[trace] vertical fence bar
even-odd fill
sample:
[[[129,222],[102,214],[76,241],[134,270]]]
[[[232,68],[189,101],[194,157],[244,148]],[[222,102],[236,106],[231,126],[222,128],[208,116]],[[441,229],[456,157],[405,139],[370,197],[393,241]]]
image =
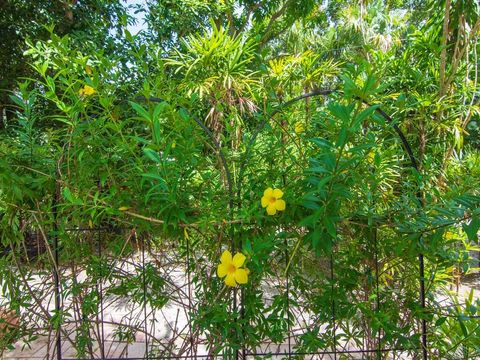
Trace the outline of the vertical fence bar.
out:
[[[425,284],[424,271],[425,267],[423,254],[421,252],[418,254],[419,272],[419,290],[420,304],[423,311],[425,313],[426,307],[425,294]],[[410,160],[410,167],[419,173],[419,167],[416,159],[413,153],[412,149],[405,136],[398,125],[394,124],[393,127],[399,136]],[[422,313],[421,326],[421,338],[422,356],[422,360],[428,360],[427,337],[427,328],[426,319],[422,316],[426,315]],[[416,195],[417,200],[419,201],[420,209],[424,208],[423,194],[419,185],[418,184]],[[393,122],[391,118],[381,110],[380,114],[391,123]],[[421,236],[419,240],[421,242]]]
[[[58,171],[56,175],[55,188],[55,193],[53,201],[52,211],[53,219],[53,224],[54,260],[54,269],[53,273],[55,286],[55,310],[57,316],[61,317],[61,303],[59,265],[59,245],[58,232],[59,228],[58,223],[58,209],[60,193],[60,188],[58,178]],[[62,360],[61,329],[61,321],[57,330],[56,339],[56,356],[57,360]]]
[[[380,303],[379,280],[379,270],[378,247],[378,230],[375,223],[373,231],[374,249],[375,255],[374,253],[375,259],[375,274],[376,296],[376,311],[377,317],[380,310]],[[377,332],[377,359],[381,359],[381,338],[380,327]]]
[[[335,307],[334,274],[334,269],[333,246],[332,248],[332,252],[330,256],[330,270],[331,286],[332,306],[331,304],[332,315],[333,337],[333,351],[334,359],[336,360],[337,358],[336,341],[336,311]]]
[[[424,311],[426,309],[425,292],[424,258],[423,254],[419,254],[419,266],[420,288],[420,296],[421,306]],[[421,322],[422,338],[422,360],[428,360],[427,339],[427,330],[426,321],[423,317]]]
[[[146,293],[147,289],[146,282],[145,257],[145,240],[143,235],[141,238],[141,246],[142,252],[141,250],[142,262],[142,271],[143,293],[144,312],[145,344],[145,358],[148,360],[149,358],[149,354],[148,331],[148,327],[147,308]]]
[[[105,343],[104,320],[104,314],[103,291],[103,283],[102,285],[103,277],[102,251],[102,243],[101,239],[102,239],[103,230],[97,232],[97,243],[98,243],[97,247],[100,264],[100,272],[101,270],[100,277],[98,283],[99,298],[100,306],[100,320],[101,332],[100,336],[101,343],[99,347],[100,348],[101,358],[103,360],[105,359]]]
[[[229,228],[230,237],[231,243],[232,253],[233,257],[237,250],[241,250],[241,243],[235,239],[235,231],[233,222],[234,218],[234,210],[233,195],[232,190],[229,192],[230,198],[229,203],[228,208],[229,206],[229,213],[231,222]],[[236,312],[238,308],[238,303],[237,299],[238,295],[238,289],[236,286],[233,290],[233,312]],[[240,360],[240,349],[237,347],[234,351],[234,356],[235,360]],[[240,319],[236,314],[235,318],[235,322],[242,320],[243,314],[240,308]],[[232,189],[231,177],[228,177],[229,181],[229,189]],[[241,325],[242,333],[243,337],[243,325]],[[226,172],[229,169],[226,167]],[[242,297],[240,300],[243,301]]]
[[[241,318],[244,319],[245,317],[245,309],[244,302],[245,302],[244,295],[245,297],[244,291],[245,293],[244,288],[241,288]],[[242,344],[242,359],[246,359],[246,355],[245,340]],[[242,337],[244,340],[244,333],[245,335],[244,329],[244,325],[242,322]]]
[[[290,301],[289,296],[290,292],[289,277],[289,269],[287,269],[286,278],[286,294],[287,316],[287,330],[288,336],[287,340],[288,346],[288,359],[292,358],[291,357],[292,350],[291,345],[291,336],[290,315]],[[289,261],[288,242],[286,237],[284,242],[285,246],[285,254],[286,266],[290,265],[289,264]]]
[[[237,289],[236,286],[233,290],[233,312],[236,312],[238,307],[237,302]],[[238,348],[237,347],[234,351],[234,356],[235,360],[239,360],[240,358],[240,352]],[[235,322],[238,322],[238,318],[239,317],[235,316]],[[229,351],[230,353],[230,350]]]
[[[189,309],[188,313],[189,315],[192,310],[191,282],[190,269],[190,245],[189,236],[185,236],[186,244],[186,263],[187,279],[188,303]],[[192,324],[190,320],[188,318],[190,350],[186,353],[189,354],[189,352],[192,359],[194,355],[194,344]],[[185,228],[185,234],[187,234],[187,230]]]

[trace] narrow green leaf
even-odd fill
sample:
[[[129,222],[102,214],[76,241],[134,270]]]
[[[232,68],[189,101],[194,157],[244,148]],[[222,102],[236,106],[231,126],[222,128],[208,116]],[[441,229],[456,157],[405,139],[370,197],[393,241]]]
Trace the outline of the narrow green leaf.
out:
[[[72,203],[74,203],[74,199],[72,194],[70,190],[68,189],[70,188],[65,187],[63,191],[64,198],[68,201]]]
[[[441,317],[435,322],[435,326],[440,326],[448,319],[445,317]]]
[[[190,116],[188,112],[185,108],[181,107],[183,108],[180,108],[178,112],[180,116],[183,120],[189,120]]]
[[[473,217],[470,222],[469,224],[464,224],[462,225],[463,229],[467,235],[469,240],[474,242],[478,241],[478,236],[477,234],[480,227],[480,218],[476,217]]]
[[[331,148],[333,147],[332,143],[325,139],[321,138],[313,138],[309,140],[318,146],[324,148]]]
[[[342,128],[339,134],[336,145],[339,148],[343,147],[345,143],[347,136],[348,131],[346,127],[342,127]]]
[[[351,127],[353,132],[354,131],[358,131],[360,126],[364,120],[374,114],[375,112],[379,107],[379,105],[373,105],[364,110],[358,114],[352,123]]]
[[[143,151],[146,156],[151,160],[157,163],[160,163],[161,161],[161,159],[157,152],[149,148],[144,148]]]
[[[336,230],[335,224],[331,217],[328,217],[328,216],[323,219],[323,222],[328,234],[333,238],[336,238],[337,235]]]
[[[152,120],[150,113],[144,108],[140,104],[130,101],[129,102],[129,103],[132,107],[142,119],[148,120],[150,123]]]

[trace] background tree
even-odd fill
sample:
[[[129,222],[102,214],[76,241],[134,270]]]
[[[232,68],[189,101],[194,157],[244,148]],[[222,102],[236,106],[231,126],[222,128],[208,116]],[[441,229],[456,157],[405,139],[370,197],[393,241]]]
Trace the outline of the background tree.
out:
[[[127,11],[120,0],[90,0],[86,1],[68,0],[47,0],[35,1],[13,0],[1,0],[0,5],[0,87],[2,91],[0,95],[0,127],[4,126],[13,115],[9,98],[11,91],[17,89],[16,83],[23,78],[32,76],[34,73],[23,54],[27,48],[26,39],[34,43],[39,40],[48,40],[50,33],[47,27],[54,27],[55,33],[61,36],[71,33],[79,45],[86,41],[95,43],[95,48],[103,48],[108,53],[113,53],[115,49],[115,38],[119,29],[127,23]]]

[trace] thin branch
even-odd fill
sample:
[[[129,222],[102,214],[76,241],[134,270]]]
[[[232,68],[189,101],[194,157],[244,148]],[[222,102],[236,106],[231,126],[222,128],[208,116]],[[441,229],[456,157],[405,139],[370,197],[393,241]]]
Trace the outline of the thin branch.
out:
[[[275,22],[275,21],[283,15],[287,8],[287,7],[291,1],[292,0],[287,0],[279,10],[272,15],[270,19],[264,34],[261,40],[260,41],[261,45],[267,42],[269,37],[268,38],[269,33]]]
[[[440,86],[439,97],[442,98],[446,91],[445,86],[446,58],[446,50],[449,30],[448,30],[450,10],[451,4],[451,0],[446,0],[445,11],[445,16],[443,26],[443,31],[441,45],[442,51],[441,49],[440,64]]]

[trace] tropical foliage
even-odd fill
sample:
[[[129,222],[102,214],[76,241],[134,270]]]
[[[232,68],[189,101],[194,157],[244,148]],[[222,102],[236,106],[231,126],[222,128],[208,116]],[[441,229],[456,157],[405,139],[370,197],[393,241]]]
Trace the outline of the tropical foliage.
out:
[[[10,104],[1,126],[0,161],[1,307],[13,311],[20,320],[0,341],[3,348],[20,338],[27,342],[73,323],[78,357],[94,354],[96,325],[103,299],[97,285],[101,279],[105,294],[159,311],[178,299],[166,268],[171,265],[188,281],[190,335],[205,346],[210,355],[230,356],[241,349],[257,350],[267,343],[281,344],[293,337],[291,347],[298,353],[365,348],[380,359],[380,349],[403,349],[409,358],[428,353],[429,358],[472,359],[480,356],[479,299],[473,291],[464,296],[451,290],[478,270],[480,214],[480,164],[478,58],[480,27],[480,5],[474,0],[390,1],[212,1],[203,0],[149,1],[131,8],[145,14],[144,31],[133,36],[126,28],[133,16],[116,1],[93,1],[107,13],[84,15],[96,25],[78,32],[61,30],[53,18],[34,20],[42,31],[22,40],[23,57],[8,60],[29,68],[3,85]],[[72,304],[59,313],[41,305],[60,274],[60,298]],[[153,342],[161,356],[185,354],[186,349]],[[120,259],[132,259],[133,273],[115,266]],[[131,342],[136,330],[118,330],[118,337]],[[43,249],[32,256],[27,248],[34,242]],[[85,5],[74,1],[69,6],[78,13]],[[50,288],[38,283],[39,278],[49,279]],[[108,234],[99,243],[95,230]],[[139,250],[147,250],[147,260],[139,258]],[[71,275],[84,271],[84,280]],[[291,334],[302,323],[302,332]]]

